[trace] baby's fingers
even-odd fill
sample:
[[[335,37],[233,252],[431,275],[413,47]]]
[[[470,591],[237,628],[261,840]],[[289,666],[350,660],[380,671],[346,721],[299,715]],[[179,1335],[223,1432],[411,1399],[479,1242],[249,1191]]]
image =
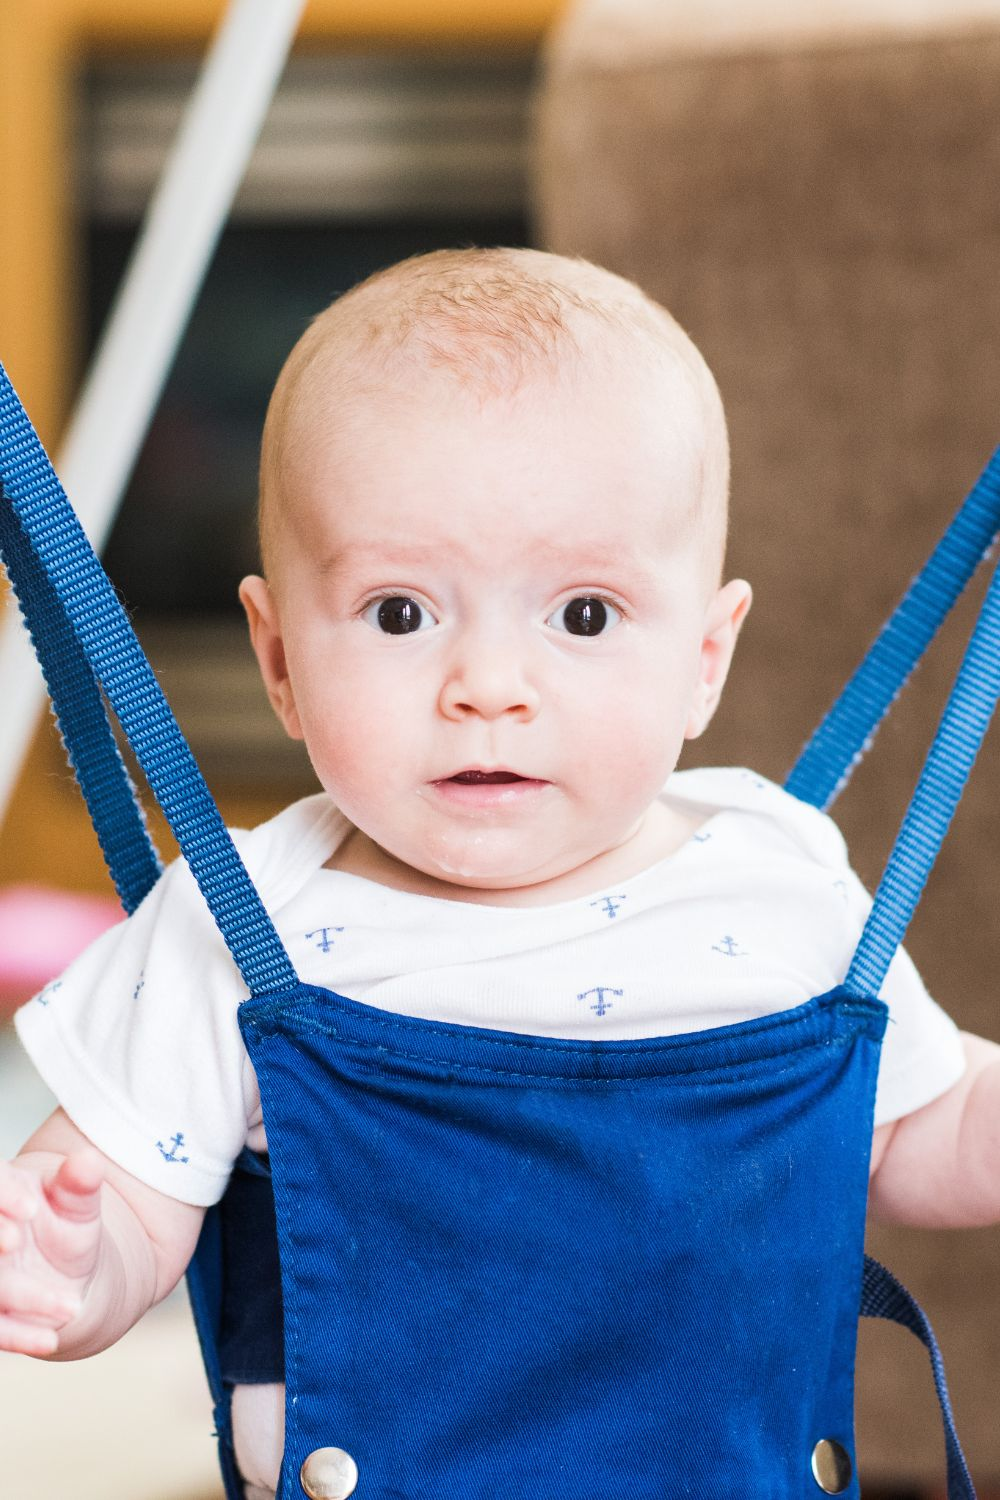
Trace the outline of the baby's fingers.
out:
[[[93,1273],[97,1263],[101,1233],[101,1186],[103,1178],[103,1158],[90,1148],[68,1155],[41,1184],[45,1211],[39,1212],[32,1223],[30,1233],[39,1254],[57,1272],[81,1282],[87,1281]]]
[[[58,1332],[51,1328],[23,1323],[0,1313],[0,1351],[43,1357],[48,1356],[56,1352],[59,1342]]]
[[[88,1223],[100,1217],[101,1205],[101,1190],[104,1174],[101,1156],[95,1151],[87,1149],[75,1152],[65,1158],[55,1173],[44,1182],[43,1191],[51,1209],[58,1218],[79,1224]]]
[[[53,1286],[37,1275],[22,1270],[9,1268],[0,1273],[0,1315],[58,1329],[63,1326],[79,1313],[82,1300],[74,1293],[63,1287]]]
[[[0,1350],[41,1357],[53,1354],[58,1348],[58,1330],[65,1326],[80,1310],[80,1299],[67,1289],[55,1288],[36,1276],[9,1266],[0,1271]]]

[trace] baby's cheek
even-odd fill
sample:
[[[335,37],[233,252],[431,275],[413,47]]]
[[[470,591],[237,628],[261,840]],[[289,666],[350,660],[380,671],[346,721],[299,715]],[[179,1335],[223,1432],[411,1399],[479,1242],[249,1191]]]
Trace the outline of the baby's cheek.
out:
[[[350,817],[347,806],[368,803],[378,799],[380,787],[384,790],[385,777],[381,763],[381,755],[385,748],[384,736],[380,734],[378,725],[357,705],[345,704],[342,718],[339,713],[306,739],[313,765],[324,788]]]
[[[678,713],[672,711],[669,695],[663,692],[660,685],[646,678],[633,681],[620,680],[606,693],[602,702],[594,704],[588,719],[586,742],[588,756],[609,770],[616,768],[629,789],[640,799],[647,790],[650,798],[656,795],[678,759],[682,742],[682,726]]]
[[[340,671],[333,660],[324,675],[314,674],[306,703],[299,705],[305,740],[314,767],[325,789],[337,798],[335,786],[360,784],[360,790],[377,778],[379,756],[387,750],[388,725],[385,703],[352,674]]]

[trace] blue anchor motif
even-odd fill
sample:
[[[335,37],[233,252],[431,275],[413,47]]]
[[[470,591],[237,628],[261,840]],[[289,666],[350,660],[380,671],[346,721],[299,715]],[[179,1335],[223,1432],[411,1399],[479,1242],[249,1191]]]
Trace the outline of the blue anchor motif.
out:
[[[611,896],[606,896],[589,902],[589,906],[599,906],[605,911],[609,919],[614,919],[622,903],[628,899],[627,895],[619,893],[617,899]]]
[[[62,986],[62,980],[56,980],[51,982],[43,988],[35,998],[38,1004],[42,1005],[43,1007],[48,1006],[50,997],[56,993]]]
[[[847,882],[843,879],[838,879],[833,882],[833,888],[838,891],[844,903],[847,904],[848,898]]]
[[[740,774],[740,779],[749,782],[755,789],[762,790],[766,787],[765,781],[749,770],[743,769]]]
[[[733,958],[741,956],[747,956],[746,950],[742,950],[731,936],[727,935],[722,939],[721,944],[712,944],[712,951],[716,951],[727,957]]]
[[[139,977],[133,992],[133,1001],[138,1000],[140,994],[144,987],[145,982],[144,975],[144,971],[140,971]]]
[[[699,843],[705,843],[711,840],[712,836],[711,832],[697,832],[692,835],[692,841]]]
[[[323,953],[328,953],[335,943],[335,939],[330,937],[330,933],[340,933],[345,930],[343,926],[325,926],[305,934],[306,939],[318,938],[316,945]]]
[[[607,986],[598,986],[576,995],[576,999],[583,1000],[592,994],[597,995],[597,1002],[588,1007],[600,1017],[604,1016],[609,1009],[613,1008],[613,1003],[605,999],[606,995],[610,994],[621,998],[624,990]]]
[[[180,1164],[185,1164],[189,1162],[189,1156],[178,1156],[178,1150],[184,1143],[184,1135],[178,1131],[171,1139],[171,1144],[169,1152],[159,1140],[156,1144],[166,1162]]]

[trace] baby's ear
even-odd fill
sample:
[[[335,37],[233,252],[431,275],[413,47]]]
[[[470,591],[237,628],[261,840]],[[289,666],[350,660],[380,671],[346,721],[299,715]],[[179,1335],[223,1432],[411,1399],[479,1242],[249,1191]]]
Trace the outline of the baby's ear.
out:
[[[275,599],[265,579],[251,574],[240,583],[239,596],[247,617],[251,641],[272,707],[290,737],[297,740],[304,739],[289,676],[279,615]]]
[[[732,580],[715,593],[706,613],[700,660],[700,671],[691,702],[685,730],[685,739],[696,739],[707,727],[717,707],[726,680],[739,633],[752,601],[752,590],[745,580]]]

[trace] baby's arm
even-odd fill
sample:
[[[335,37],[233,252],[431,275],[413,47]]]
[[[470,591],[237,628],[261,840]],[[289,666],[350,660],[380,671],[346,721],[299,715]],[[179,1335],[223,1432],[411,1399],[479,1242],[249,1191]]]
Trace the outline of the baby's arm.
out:
[[[967,1066],[964,1075],[947,1093],[912,1114],[876,1129],[873,1144],[869,1202],[874,1215],[883,1220],[918,1227],[976,1227],[1000,1222],[1000,1045],[966,1033],[962,1034]]]
[[[0,1163],[0,1349],[51,1358],[74,1359],[93,1354],[115,1342],[178,1282],[193,1254],[205,1210],[168,1197],[134,1178],[97,1150],[60,1109],[32,1136],[13,1163]]]

